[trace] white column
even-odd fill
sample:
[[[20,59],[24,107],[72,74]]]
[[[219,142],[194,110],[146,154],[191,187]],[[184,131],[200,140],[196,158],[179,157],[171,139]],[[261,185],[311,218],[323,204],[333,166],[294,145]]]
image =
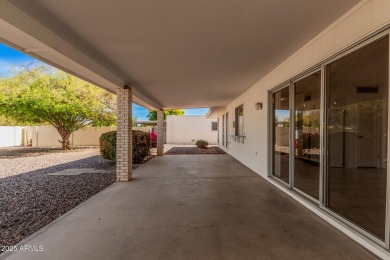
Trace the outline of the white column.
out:
[[[125,88],[117,88],[117,128],[116,169],[116,181],[127,181],[131,180],[132,176],[132,92],[131,87],[125,85]]]
[[[158,156],[162,156],[164,153],[164,115],[164,111],[162,110],[158,110],[157,113],[157,131],[158,129],[157,136],[157,154]]]

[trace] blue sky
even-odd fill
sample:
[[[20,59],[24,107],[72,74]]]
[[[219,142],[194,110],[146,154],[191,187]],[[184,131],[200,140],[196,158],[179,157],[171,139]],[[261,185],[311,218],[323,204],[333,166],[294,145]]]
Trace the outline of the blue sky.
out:
[[[148,114],[148,110],[143,107],[133,103],[133,115],[135,115],[138,121],[139,120],[148,120],[147,116]],[[205,115],[208,111],[210,109],[206,108],[198,108],[194,109],[184,109],[185,111],[185,115]]]
[[[41,64],[43,63],[39,61],[34,58],[24,54],[1,43],[0,44],[0,77],[6,77],[11,75],[22,68],[24,66],[28,65],[33,62],[33,63],[37,64]]]
[[[44,63],[19,51],[9,47],[1,43],[0,44],[0,78],[10,76],[25,66],[31,63],[34,63],[34,65],[39,65]],[[139,120],[147,120],[148,110],[145,108],[136,104],[133,104],[133,115]],[[199,108],[197,109],[185,109],[185,115],[204,115],[208,112],[208,108]]]
[[[288,119],[290,115],[288,114],[290,113],[289,110],[276,110],[276,117],[278,118],[278,122],[283,122],[287,119]]]

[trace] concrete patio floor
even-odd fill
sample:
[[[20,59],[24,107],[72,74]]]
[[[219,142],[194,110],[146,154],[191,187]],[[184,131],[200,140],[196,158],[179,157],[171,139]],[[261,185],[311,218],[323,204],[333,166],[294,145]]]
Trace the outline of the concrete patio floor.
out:
[[[43,252],[21,252],[1,254],[0,258],[13,259],[181,259],[375,259],[374,256],[292,199],[228,155],[173,155],[154,158],[134,171],[132,181],[127,183],[116,183],[25,240],[20,244],[27,245],[43,246]]]

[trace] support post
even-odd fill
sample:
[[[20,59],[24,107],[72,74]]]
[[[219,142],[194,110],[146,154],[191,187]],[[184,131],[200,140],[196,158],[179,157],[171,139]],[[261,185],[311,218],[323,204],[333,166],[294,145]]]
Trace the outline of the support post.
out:
[[[116,181],[127,181],[131,180],[132,176],[132,92],[131,87],[127,86],[123,88],[117,88],[117,132],[116,155]]]
[[[157,138],[157,154],[158,156],[162,156],[164,152],[164,115],[164,111],[162,110],[158,110],[157,113],[157,131],[158,129]]]

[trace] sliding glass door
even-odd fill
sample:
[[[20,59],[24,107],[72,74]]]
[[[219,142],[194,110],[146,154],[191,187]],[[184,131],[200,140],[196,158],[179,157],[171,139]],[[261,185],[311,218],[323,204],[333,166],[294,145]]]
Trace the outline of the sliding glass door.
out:
[[[229,141],[229,137],[228,124],[229,124],[228,121],[229,123],[228,118],[228,113],[227,111],[225,119],[226,121],[225,133],[226,141],[225,139],[226,143],[225,144],[226,148],[228,148]]]
[[[222,146],[226,145],[225,144],[225,115],[222,115]]]
[[[319,200],[320,165],[320,115],[321,93],[321,71],[318,71],[298,80],[294,84],[294,114],[295,118],[294,139],[294,168],[293,187],[314,199]]]
[[[282,182],[289,188],[296,191],[301,195],[315,202],[330,214],[380,243],[390,245],[390,214],[390,199],[387,184],[390,180],[388,176],[388,139],[389,52],[389,33],[384,33],[362,43],[315,68],[309,72],[293,79],[288,84],[270,93],[271,141],[271,176]]]
[[[290,143],[290,116],[289,87],[284,88],[272,94],[272,118],[273,136],[272,167],[272,175],[276,177],[284,182],[288,184],[289,182],[289,165]]]
[[[272,175],[286,184],[291,188],[296,189],[315,200],[319,200],[320,164],[320,115],[321,93],[321,71],[317,71],[302,78],[272,93],[272,166]]]
[[[389,38],[385,37],[342,57],[327,65],[327,127],[327,147],[328,151],[327,164],[327,194],[325,204],[329,209],[344,218],[354,223],[382,240],[385,240],[385,229],[386,209],[388,125],[389,51]]]

